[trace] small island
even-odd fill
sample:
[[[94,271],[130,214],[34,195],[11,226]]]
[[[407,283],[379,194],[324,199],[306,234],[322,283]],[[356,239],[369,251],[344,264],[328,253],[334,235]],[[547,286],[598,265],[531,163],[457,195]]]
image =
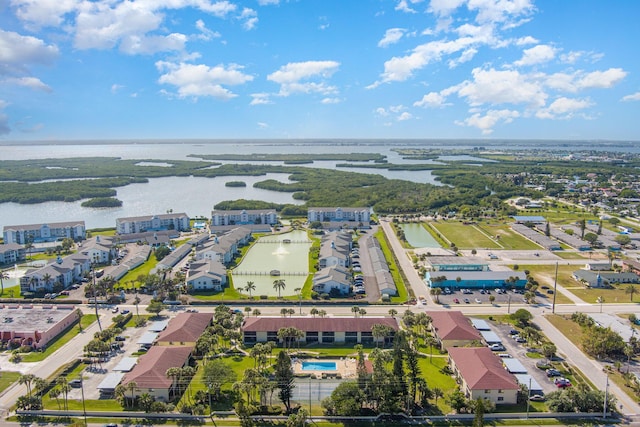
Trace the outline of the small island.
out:
[[[81,207],[101,208],[120,207],[124,204],[121,200],[111,197],[98,197],[96,198],[92,198],[81,203]]]
[[[226,182],[225,185],[227,187],[245,187],[247,186],[246,182],[242,181],[228,181],[230,182]]]

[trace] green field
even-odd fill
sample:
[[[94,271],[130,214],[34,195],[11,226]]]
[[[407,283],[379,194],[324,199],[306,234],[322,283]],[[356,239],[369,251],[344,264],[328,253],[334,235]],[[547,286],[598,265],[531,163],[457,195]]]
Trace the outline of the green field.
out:
[[[19,372],[7,371],[3,370],[0,374],[0,393],[1,393],[6,389],[13,383],[18,380],[21,374]]]
[[[486,224],[481,223],[476,226],[486,234],[490,236],[499,236],[499,243],[502,247],[502,249],[509,250],[537,250],[542,249],[539,245],[527,239],[518,233],[512,230],[508,224],[500,223],[494,224],[492,223]]]
[[[454,244],[460,249],[478,249],[482,248],[489,249],[504,249],[501,245],[493,240],[490,235],[486,234],[474,225],[465,225],[459,221],[431,222],[432,227],[436,229],[445,239]]]

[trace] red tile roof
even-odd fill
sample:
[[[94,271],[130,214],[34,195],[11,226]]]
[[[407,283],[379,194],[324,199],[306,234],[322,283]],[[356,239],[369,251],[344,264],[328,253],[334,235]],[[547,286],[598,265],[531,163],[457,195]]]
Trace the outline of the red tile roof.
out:
[[[250,317],[245,320],[242,329],[246,331],[264,332],[265,331],[277,331],[281,328],[286,327],[294,327],[304,332],[365,332],[371,332],[372,325],[379,324],[386,325],[397,331],[399,328],[397,320],[390,317],[327,317],[323,318],[303,317]]]
[[[169,389],[174,381],[166,376],[166,372],[169,368],[176,367],[183,367],[190,355],[193,347],[183,346],[153,346],[146,354],[141,356],[133,370],[127,373],[123,379],[122,384],[125,385],[132,381],[136,383],[139,388],[150,388]]]
[[[472,325],[468,319],[459,311],[441,311],[437,312],[427,312],[425,313],[432,318],[432,325],[435,329],[438,337],[442,340],[480,340],[483,338],[478,331]]]
[[[211,323],[213,317],[213,313],[180,313],[173,319],[169,323],[166,329],[159,334],[157,342],[176,342],[195,343],[205,330]]]
[[[518,383],[514,375],[505,370],[498,356],[493,353],[488,347],[458,347],[449,349],[449,355],[455,364],[460,374],[468,386],[472,390],[508,390],[519,389]]]

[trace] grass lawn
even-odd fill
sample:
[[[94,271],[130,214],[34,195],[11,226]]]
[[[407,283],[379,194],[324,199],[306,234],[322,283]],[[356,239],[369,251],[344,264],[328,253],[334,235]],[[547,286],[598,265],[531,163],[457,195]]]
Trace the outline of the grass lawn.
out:
[[[44,352],[33,352],[25,354],[22,359],[23,362],[38,362],[43,360],[68,342],[80,332],[79,324],[76,324],[68,329],[63,334],[58,336],[57,338],[50,342]],[[93,314],[85,314],[81,319],[81,324],[83,329],[87,327],[97,320],[96,316]]]
[[[582,328],[576,323],[571,320],[569,315],[560,315],[554,314],[552,315],[546,315],[545,318],[576,346],[581,349],[583,345],[581,345],[583,334]]]
[[[563,259],[586,259],[584,260],[590,259],[588,256],[589,252],[585,252],[565,251],[554,251],[553,253],[559,257]]]
[[[20,377],[21,373],[19,372],[7,371],[3,369],[0,373],[0,393],[1,393],[17,380]]]
[[[390,248],[383,230],[380,228],[374,237],[376,238],[380,245],[382,251],[388,264],[389,269],[397,288],[398,295],[390,298],[392,303],[404,303],[408,298],[408,293],[403,273],[399,269],[397,261],[393,252]]]
[[[501,246],[473,225],[466,225],[457,221],[440,221],[431,223],[434,228],[449,241],[453,243],[460,249],[476,249],[480,248],[493,249],[503,249]]]
[[[5,285],[4,292],[4,293],[0,296],[4,298],[16,298],[20,297],[20,286],[16,285],[11,287],[6,287]]]
[[[146,262],[141,265],[126,273],[119,281],[119,288],[129,288],[125,284],[130,282],[135,283],[138,276],[142,275],[146,275],[150,274],[151,270],[159,263],[152,252],[149,258]]]
[[[598,303],[598,298],[602,297],[604,299],[604,303],[636,303],[640,302],[640,285],[634,285],[635,291],[631,299],[631,294],[627,293],[625,289],[627,288],[628,284],[621,284],[619,285],[614,285],[613,289],[587,288],[582,287],[569,289],[572,293],[585,301],[593,304]]]
[[[547,286],[552,290],[555,279],[555,265],[519,265],[519,271],[528,270],[533,277],[537,280],[540,286]],[[557,283],[565,288],[569,287],[582,286],[571,277],[572,274],[578,267],[574,265],[559,265]],[[556,304],[569,304],[573,301],[561,292],[557,292],[556,299]],[[537,300],[552,303],[553,299],[553,295],[546,294],[546,289],[538,289],[546,298],[536,297]]]
[[[508,250],[542,250],[543,248],[535,243],[525,238],[517,232],[513,231],[509,225],[502,223],[492,224],[494,223],[480,223],[476,226],[482,231],[491,236],[500,235],[499,242],[503,249]]]

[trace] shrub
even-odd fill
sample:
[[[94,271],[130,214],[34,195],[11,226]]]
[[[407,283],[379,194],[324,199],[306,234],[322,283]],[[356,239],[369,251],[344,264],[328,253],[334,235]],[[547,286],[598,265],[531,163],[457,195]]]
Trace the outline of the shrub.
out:
[[[268,298],[268,296],[266,295],[260,295],[260,299],[263,300],[269,299]]]

